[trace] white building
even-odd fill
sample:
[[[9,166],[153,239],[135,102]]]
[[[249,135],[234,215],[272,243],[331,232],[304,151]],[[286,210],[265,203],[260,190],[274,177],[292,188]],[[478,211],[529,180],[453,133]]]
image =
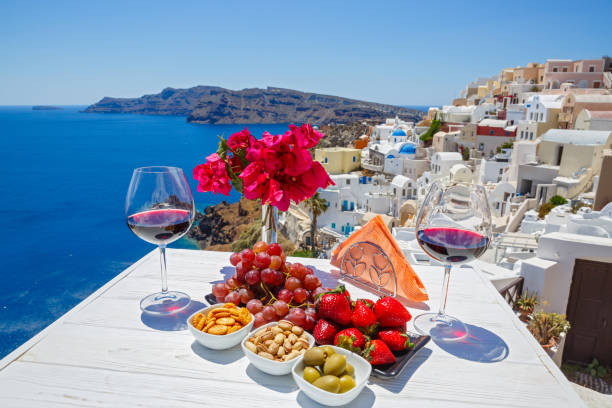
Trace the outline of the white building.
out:
[[[511,165],[509,164],[513,149],[507,149],[503,148],[501,153],[495,155],[492,160],[481,159],[478,169],[478,176],[477,181],[482,184],[491,183],[497,183],[501,181],[505,171]]]
[[[370,212],[382,214],[389,214],[393,212],[395,196],[391,192],[390,185],[383,175],[364,176],[359,173],[352,173],[330,176],[336,185],[319,191],[319,196],[328,201],[328,209],[317,218],[317,228],[326,228],[337,233],[348,235],[359,225],[365,213]]]
[[[610,237],[612,233],[612,203],[608,203],[600,212],[584,210],[577,214],[568,216],[568,223],[560,228],[558,232],[554,232],[542,235],[539,239],[536,257],[522,261],[520,268],[520,273],[525,279],[526,288],[531,293],[537,293],[542,307],[546,312],[566,313],[573,279],[576,269],[584,259],[595,264],[599,263],[603,266],[612,263],[612,241]]]
[[[599,130],[608,131],[612,130],[612,111],[594,111],[586,109],[583,109],[577,116],[574,128],[581,130]]]

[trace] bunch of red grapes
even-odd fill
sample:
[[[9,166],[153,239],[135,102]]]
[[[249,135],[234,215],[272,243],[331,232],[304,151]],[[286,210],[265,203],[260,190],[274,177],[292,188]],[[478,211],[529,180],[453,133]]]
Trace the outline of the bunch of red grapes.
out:
[[[237,305],[244,304],[254,316],[254,327],[258,327],[269,322],[285,319],[307,330],[312,330],[316,322],[316,312],[314,308],[314,300],[317,295],[328,290],[323,288],[319,278],[314,275],[314,270],[299,263],[292,263],[285,262],[286,256],[278,243],[267,244],[261,241],[255,244],[252,249],[245,249],[238,253],[233,253],[230,257],[231,264],[235,266],[236,273],[224,282],[213,285],[212,291],[218,302],[230,302]]]

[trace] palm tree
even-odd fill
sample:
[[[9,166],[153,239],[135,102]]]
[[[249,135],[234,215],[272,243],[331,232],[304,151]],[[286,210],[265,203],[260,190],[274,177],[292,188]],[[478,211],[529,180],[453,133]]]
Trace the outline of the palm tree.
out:
[[[317,217],[327,210],[328,206],[328,201],[319,197],[319,193],[317,192],[310,198],[305,201],[306,206],[312,214],[312,219],[310,231],[311,251],[314,255],[316,246],[315,243],[315,234],[317,223]]]

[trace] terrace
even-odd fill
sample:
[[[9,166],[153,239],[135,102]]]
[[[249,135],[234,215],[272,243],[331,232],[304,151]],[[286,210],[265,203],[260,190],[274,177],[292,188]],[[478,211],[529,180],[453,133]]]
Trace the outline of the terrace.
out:
[[[254,407],[287,406],[317,406],[300,391],[290,376],[272,376],[261,373],[247,361],[239,346],[223,351],[214,351],[199,345],[185,328],[187,316],[204,305],[198,301],[211,291],[211,284],[234,272],[228,261],[229,253],[185,250],[167,250],[170,286],[191,294],[194,300],[190,310],[171,318],[155,318],[142,314],[137,306],[140,298],[156,289],[159,282],[159,263],[157,251],[153,251],[120,274],[36,336],[0,361],[0,405],[21,407],[63,405],[112,406],[250,406]],[[468,265],[452,275],[447,311],[467,323],[469,334],[465,340],[453,343],[431,341],[415,355],[399,376],[390,379],[370,378],[366,387],[351,405],[355,407],[386,406],[427,406],[448,407],[461,406],[580,407],[584,405],[565,377],[520,321],[488,280]],[[414,316],[439,304],[443,271],[441,267],[416,265],[415,270],[428,289],[430,300],[424,303],[409,303],[409,309]],[[309,259],[307,263],[314,267],[325,286],[334,286],[339,279],[328,261]],[[374,297],[360,288],[345,283],[354,297]]]

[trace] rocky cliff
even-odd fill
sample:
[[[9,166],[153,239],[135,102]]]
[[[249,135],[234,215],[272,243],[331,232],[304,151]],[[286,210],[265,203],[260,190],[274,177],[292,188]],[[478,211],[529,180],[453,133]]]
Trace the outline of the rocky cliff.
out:
[[[401,107],[362,101],[334,96],[303,92],[287,89],[269,87],[265,89],[254,88],[235,91],[218,87],[199,86],[187,89],[166,88],[160,94],[148,95],[137,98],[114,98],[106,97],[85,109],[85,112],[118,113],[131,113],[187,116],[188,121],[196,123],[221,124],[288,123],[307,123],[318,124],[350,123],[368,119],[380,120],[389,117],[397,116],[405,120],[418,120],[421,115],[418,111]]]
[[[213,206],[206,207],[203,213],[197,213],[194,225],[188,233],[188,237],[196,242],[201,249],[221,251],[237,251],[253,245],[261,237],[261,223],[257,221],[261,219],[261,204],[257,201],[242,199],[238,202],[229,204],[225,201]],[[279,242],[288,253],[292,252],[295,246],[279,233]]]

